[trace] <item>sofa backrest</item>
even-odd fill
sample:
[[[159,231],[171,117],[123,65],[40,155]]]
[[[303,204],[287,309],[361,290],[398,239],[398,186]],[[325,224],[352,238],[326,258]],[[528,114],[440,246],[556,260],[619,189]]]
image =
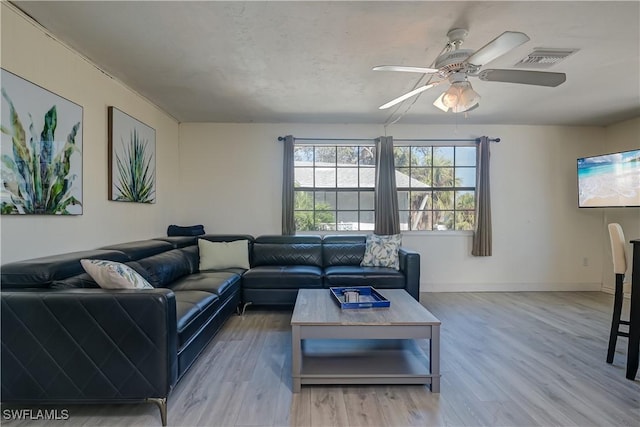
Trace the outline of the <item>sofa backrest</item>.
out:
[[[101,288],[90,275],[83,271],[83,273],[66,278],[53,281],[50,286],[53,289],[62,289],[85,288]],[[128,261],[123,264],[125,264],[133,269],[148,281],[149,281],[149,274],[137,261]]]
[[[165,287],[177,279],[186,275],[194,273],[197,269],[197,263],[194,263],[194,257],[195,251],[188,248],[174,249],[137,260],[137,262],[147,273],[146,278],[153,287]]]
[[[2,289],[49,288],[54,282],[85,274],[80,261],[82,259],[101,259],[119,262],[129,262],[129,258],[123,251],[100,249],[99,250],[81,251],[50,256],[15,262],[2,265],[0,282]]]
[[[308,265],[322,267],[322,240],[320,236],[296,236],[267,235],[257,237],[253,243],[252,254],[250,258],[251,263],[251,267],[275,265]]]
[[[323,267],[353,265],[360,265],[363,259],[366,245],[366,235],[325,235],[322,241]]]
[[[155,238],[152,240],[157,240],[164,241],[168,242],[172,244],[174,248],[181,248],[190,246],[197,245],[197,240],[198,236],[168,236]]]
[[[240,234],[207,234],[205,235],[197,236],[197,239],[205,239],[214,242],[232,242],[240,240],[247,240],[250,245],[254,242],[254,238],[252,235]]]
[[[99,259],[125,263],[140,274],[155,287],[162,287],[179,277],[198,271],[198,254],[195,237],[170,237],[130,242],[106,246],[95,250],[75,252],[10,263],[1,267],[1,288],[6,289],[47,288],[61,289],[76,288],[98,288],[97,283],[83,270],[80,259]]]
[[[174,245],[166,241],[151,239],[149,240],[145,240],[129,242],[106,246],[99,249],[108,249],[121,251],[127,255],[131,261],[134,261],[151,256],[173,249]]]

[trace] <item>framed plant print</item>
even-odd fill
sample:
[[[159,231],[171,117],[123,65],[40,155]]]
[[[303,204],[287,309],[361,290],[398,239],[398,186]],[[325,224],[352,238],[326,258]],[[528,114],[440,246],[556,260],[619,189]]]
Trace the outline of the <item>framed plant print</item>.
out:
[[[109,200],[126,202],[149,203],[155,203],[156,199],[155,130],[134,118],[114,107],[108,107],[109,178]]]
[[[82,215],[82,134],[83,108],[79,105],[22,78],[2,68],[1,81],[1,156],[0,208],[2,214],[11,215],[45,214],[52,215]]]

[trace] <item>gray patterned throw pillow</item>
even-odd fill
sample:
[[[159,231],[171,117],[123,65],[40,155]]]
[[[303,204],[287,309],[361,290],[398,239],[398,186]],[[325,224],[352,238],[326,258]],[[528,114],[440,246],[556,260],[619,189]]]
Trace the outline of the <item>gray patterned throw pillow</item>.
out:
[[[83,268],[98,284],[101,288],[108,289],[153,289],[153,286],[148,283],[144,278],[129,266],[116,262],[104,260],[90,259],[81,259],[80,261]]]
[[[367,236],[367,237],[364,257],[360,266],[388,267],[399,270],[399,258],[398,251],[401,245],[401,235],[375,235],[375,234]]]

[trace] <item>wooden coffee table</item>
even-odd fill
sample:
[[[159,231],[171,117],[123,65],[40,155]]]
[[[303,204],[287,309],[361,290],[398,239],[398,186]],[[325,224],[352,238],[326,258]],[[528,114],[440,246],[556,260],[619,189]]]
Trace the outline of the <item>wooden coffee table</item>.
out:
[[[302,384],[430,384],[431,392],[440,393],[440,321],[405,291],[397,289],[377,289],[392,304],[387,308],[341,309],[333,299],[329,289],[300,289],[297,298],[291,321],[292,331],[292,364],[293,392],[299,392]],[[417,340],[430,340],[428,357],[420,347]]]

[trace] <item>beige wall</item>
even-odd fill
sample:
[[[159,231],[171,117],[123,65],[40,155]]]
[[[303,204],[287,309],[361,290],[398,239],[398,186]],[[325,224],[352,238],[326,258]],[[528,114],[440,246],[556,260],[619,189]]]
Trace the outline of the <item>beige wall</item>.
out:
[[[1,67],[78,104],[83,107],[83,215],[63,217],[53,216],[1,216],[1,263],[51,254],[95,248],[102,245],[152,237],[165,234],[167,225],[175,221],[174,195],[178,192],[178,123],[168,115],[128,88],[104,74],[76,53],[47,35],[44,31],[3,1],[1,7]],[[115,106],[152,127],[156,130],[157,203],[152,205],[111,202],[107,200],[107,106]]]
[[[603,237],[603,259],[605,260],[603,271],[603,289],[609,291],[614,289],[615,283],[610,243],[606,225],[610,223],[616,222],[620,224],[624,231],[626,240],[635,239],[640,238],[640,208],[622,208],[618,209],[602,209],[603,221],[602,229]],[[603,146],[597,154],[602,154],[619,151],[624,151],[636,149],[640,149],[640,117],[632,120],[626,121],[606,128],[605,139]],[[627,242],[627,247],[628,271],[625,278],[625,282],[631,282],[631,267],[632,245]]]
[[[577,209],[576,158],[599,151],[606,129],[595,127],[488,126],[443,126],[393,125],[387,132],[397,138],[474,138],[484,134],[502,138],[502,142],[492,146],[492,183],[494,238],[494,256],[487,258],[470,257],[471,238],[468,233],[404,233],[404,245],[422,253],[422,291],[469,290],[541,290],[600,289],[602,276],[602,212]],[[281,176],[282,148],[276,137],[287,134],[302,137],[345,138],[372,138],[384,134],[384,127],[376,125],[252,124],[217,124],[188,123],[180,125],[180,185],[191,190],[180,194],[181,217],[185,224],[204,223],[207,232],[243,232],[255,235],[281,232]]]

